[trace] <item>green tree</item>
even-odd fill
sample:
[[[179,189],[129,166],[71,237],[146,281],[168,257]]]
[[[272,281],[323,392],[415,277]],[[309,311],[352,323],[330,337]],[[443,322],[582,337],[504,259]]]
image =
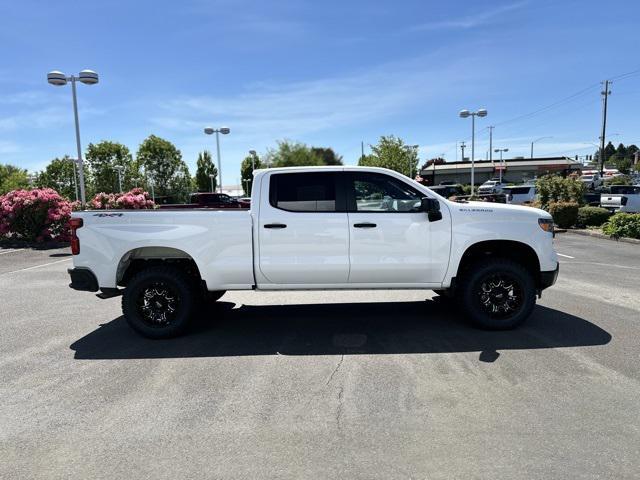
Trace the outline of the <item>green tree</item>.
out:
[[[148,179],[154,181],[155,196],[171,196],[177,201],[184,201],[188,197],[193,185],[187,166],[182,159],[181,152],[171,142],[151,134],[140,145],[136,155],[137,163],[144,171]]]
[[[418,155],[416,149],[405,144],[401,138],[392,135],[388,136],[381,136],[378,144],[371,146],[372,154],[361,157],[358,164],[362,166],[373,166],[391,169],[408,176],[413,179],[417,173]]]
[[[331,166],[343,165],[342,156],[336,154],[332,148],[316,147],[312,147],[311,150],[312,152],[321,158],[324,165]]]
[[[125,167],[122,171],[122,182],[123,190],[126,191],[138,186],[142,186],[143,180],[138,163],[134,161],[128,148],[124,145],[116,142],[106,141],[102,141],[96,144],[88,144],[86,155],[86,160],[90,174],[90,179],[91,189],[94,193],[103,192],[108,193],[119,192],[118,172],[116,167]]]
[[[613,177],[606,179],[604,183],[606,186],[619,185],[632,185],[632,181],[631,177],[630,177],[626,175],[622,176],[619,176]]]
[[[632,157],[628,157],[617,153],[616,153],[610,157],[607,162],[609,165],[617,169],[622,173],[628,174],[633,165],[633,161]]]
[[[212,160],[211,153],[206,150],[199,153],[197,160],[197,168],[195,178],[196,189],[200,192],[208,192],[213,188],[213,192],[217,187],[217,178],[218,172]],[[211,180],[210,175],[214,175],[213,182],[213,186]]]
[[[44,170],[38,173],[34,184],[39,187],[45,187],[54,189],[62,196],[71,200],[76,200],[76,191],[77,173],[75,170],[75,160],[68,156],[61,158],[55,158],[46,166]]]
[[[253,179],[253,168],[258,169],[263,167],[261,160],[257,156],[249,155],[244,158],[241,164],[241,180],[243,189],[245,193],[245,196],[249,196],[251,194]]]
[[[29,186],[29,179],[27,170],[8,164],[0,164],[0,195],[1,195],[13,190],[28,188]]]
[[[608,142],[604,150],[604,162],[606,163],[608,162],[610,157],[614,155],[616,153],[616,149],[611,142]],[[594,159],[598,162],[600,161],[600,153],[599,148],[594,155]]]
[[[572,202],[581,205],[584,203],[583,197],[586,187],[582,181],[572,178],[564,178],[558,175],[546,175],[539,178],[536,183],[537,190],[542,209],[548,209],[550,203],[556,203],[560,202],[565,203]]]
[[[324,164],[322,158],[306,145],[298,142],[291,142],[287,140],[278,141],[278,147],[268,151],[265,158],[267,165],[274,167],[307,166],[319,166]]]

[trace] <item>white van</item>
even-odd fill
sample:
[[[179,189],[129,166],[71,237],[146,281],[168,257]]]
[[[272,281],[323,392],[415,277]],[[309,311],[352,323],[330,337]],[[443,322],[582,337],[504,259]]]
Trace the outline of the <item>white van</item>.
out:
[[[506,203],[511,204],[519,205],[528,204],[534,202],[536,198],[537,193],[535,185],[518,185],[516,186],[512,186],[504,187],[503,192],[506,196]]]

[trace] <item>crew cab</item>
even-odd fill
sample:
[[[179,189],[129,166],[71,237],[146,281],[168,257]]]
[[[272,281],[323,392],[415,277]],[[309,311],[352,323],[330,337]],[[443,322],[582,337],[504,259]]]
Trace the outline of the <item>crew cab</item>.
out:
[[[497,179],[493,179],[485,182],[478,188],[478,194],[495,194],[502,193],[502,191],[507,185],[507,184]]]
[[[123,313],[131,328],[150,338],[167,338],[184,332],[196,307],[205,300],[214,301],[230,290],[430,289],[461,308],[475,325],[491,329],[514,328],[531,314],[537,294],[554,283],[558,273],[558,261],[553,246],[553,222],[550,214],[535,208],[478,202],[451,202],[409,178],[391,170],[363,167],[301,167],[255,170],[250,210],[127,210],[74,212],[71,219],[74,268],[69,270],[72,289],[101,292],[101,297],[122,294]]]
[[[633,186],[627,185],[613,185],[608,187],[609,193],[601,193],[600,202],[601,207],[605,208],[612,212],[619,212],[636,213],[640,212],[640,185]]]

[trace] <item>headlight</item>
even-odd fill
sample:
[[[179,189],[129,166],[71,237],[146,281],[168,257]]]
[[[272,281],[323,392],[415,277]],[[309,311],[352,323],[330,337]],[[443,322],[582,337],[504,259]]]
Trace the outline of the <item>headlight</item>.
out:
[[[538,221],[540,228],[547,232],[553,233],[554,229],[554,224],[552,219],[544,218],[539,218]]]

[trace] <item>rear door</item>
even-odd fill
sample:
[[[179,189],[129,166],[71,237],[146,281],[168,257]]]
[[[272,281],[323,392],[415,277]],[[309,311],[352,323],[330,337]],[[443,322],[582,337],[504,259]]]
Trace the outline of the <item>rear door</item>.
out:
[[[442,282],[448,265],[450,246],[450,217],[447,207],[441,203],[442,220],[429,222],[427,214],[420,210],[421,199],[426,195],[406,182],[387,174],[368,172],[345,172],[350,238],[350,283],[419,284],[432,284]]]
[[[347,282],[349,273],[349,250],[347,215],[343,190],[337,188],[337,178],[342,172],[275,172],[262,179],[269,184],[269,195],[261,198],[258,226],[259,270],[270,284],[338,284]]]

